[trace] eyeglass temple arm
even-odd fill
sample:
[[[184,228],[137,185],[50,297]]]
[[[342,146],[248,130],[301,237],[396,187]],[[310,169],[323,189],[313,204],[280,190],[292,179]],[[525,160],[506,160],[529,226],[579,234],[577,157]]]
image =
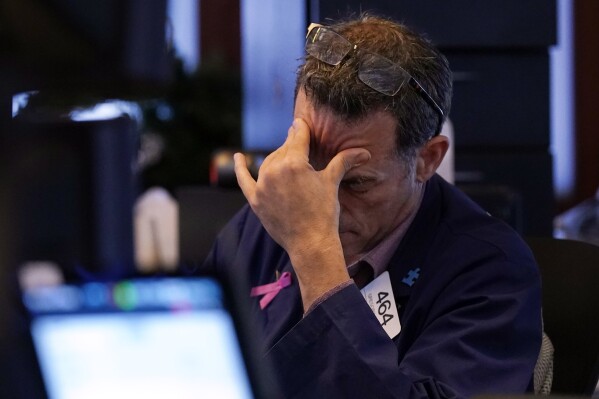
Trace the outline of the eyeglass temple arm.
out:
[[[439,119],[437,133],[436,131],[435,136],[439,134],[442,128],[443,121],[445,116],[443,111],[441,108],[415,78],[410,77],[410,83],[413,88],[422,95],[423,99],[438,113]]]

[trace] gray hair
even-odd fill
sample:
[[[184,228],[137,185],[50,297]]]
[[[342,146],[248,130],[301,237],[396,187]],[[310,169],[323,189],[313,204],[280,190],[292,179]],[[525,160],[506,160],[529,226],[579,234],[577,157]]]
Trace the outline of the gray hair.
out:
[[[301,88],[314,105],[326,107],[349,122],[359,121],[373,112],[381,110],[391,113],[396,120],[397,154],[403,157],[412,158],[420,147],[435,134],[439,123],[439,114],[413,89],[407,84],[393,97],[375,91],[360,81],[358,77],[360,51],[357,58],[353,53],[340,64],[333,67],[307,54],[304,62],[298,69],[295,92],[296,97]],[[447,115],[450,109],[452,88],[452,78],[447,59],[425,38],[416,34],[404,26],[389,19],[368,15],[363,15],[358,18],[339,22],[328,27],[344,37],[359,48],[369,52],[379,54],[397,63],[418,81]]]

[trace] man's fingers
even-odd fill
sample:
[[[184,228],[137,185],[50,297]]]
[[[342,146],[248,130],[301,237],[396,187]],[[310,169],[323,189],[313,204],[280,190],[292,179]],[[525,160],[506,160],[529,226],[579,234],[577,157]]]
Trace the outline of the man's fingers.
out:
[[[234,154],[235,172],[237,179],[239,185],[244,195],[249,203],[254,196],[256,182],[251,175],[247,167],[246,159],[244,155],[240,153]]]
[[[282,145],[272,152],[266,157],[262,163],[262,167],[267,167],[267,165],[271,163],[274,159],[279,158],[284,158],[287,154],[289,147],[290,143],[293,139],[295,133],[295,129],[293,125],[288,129],[288,134],[285,141]]]
[[[325,170],[325,171],[337,185],[339,185],[346,173],[350,170],[369,161],[371,157],[370,152],[365,149],[359,148],[350,148],[352,149],[347,149],[340,152],[330,161]]]
[[[304,120],[300,118],[296,118],[293,123],[288,132],[288,138],[285,144],[289,155],[300,156],[307,161],[309,156],[310,146],[310,128]]]

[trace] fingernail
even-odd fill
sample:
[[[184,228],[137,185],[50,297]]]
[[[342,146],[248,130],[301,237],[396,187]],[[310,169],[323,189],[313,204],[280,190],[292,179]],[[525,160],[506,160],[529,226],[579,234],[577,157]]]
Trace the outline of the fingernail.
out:
[[[299,126],[302,120],[300,119],[302,118],[295,118],[293,122],[293,126],[296,130],[297,129],[301,126]]]
[[[360,152],[356,157],[355,161],[354,166],[358,166],[365,163],[369,161],[371,157],[370,153],[367,151],[362,151],[364,152]]]

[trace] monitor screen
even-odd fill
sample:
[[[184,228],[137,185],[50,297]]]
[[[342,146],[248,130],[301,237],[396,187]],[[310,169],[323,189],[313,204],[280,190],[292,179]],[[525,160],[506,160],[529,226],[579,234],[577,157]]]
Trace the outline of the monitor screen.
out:
[[[207,278],[159,279],[122,281],[118,283],[91,283],[39,289],[25,293],[24,302],[31,315],[30,331],[47,394],[50,399],[84,398],[163,398],[167,397],[186,398],[210,397],[237,398],[253,398],[252,386],[233,317],[225,305],[222,290],[217,280]]]

